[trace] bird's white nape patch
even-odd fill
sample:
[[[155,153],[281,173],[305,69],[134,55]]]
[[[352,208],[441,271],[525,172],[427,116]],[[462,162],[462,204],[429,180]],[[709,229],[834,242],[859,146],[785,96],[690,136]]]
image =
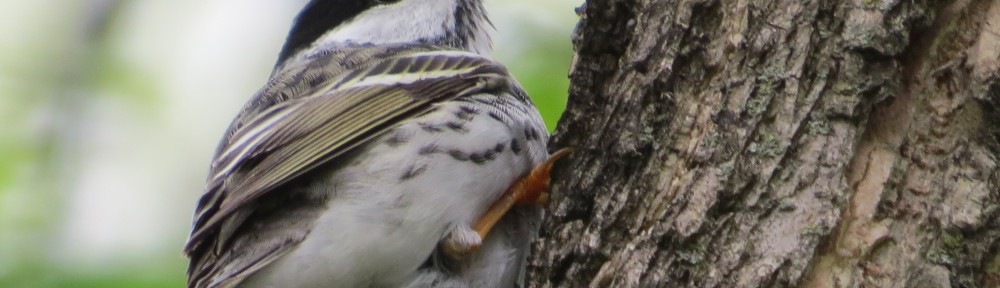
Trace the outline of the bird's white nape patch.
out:
[[[410,43],[443,38],[450,32],[456,31],[456,22],[455,11],[459,0],[403,0],[396,3],[373,7],[363,12],[347,22],[328,32],[312,44],[314,48],[343,43],[372,44]],[[491,54],[491,46],[486,31],[475,31],[474,43],[468,43],[468,48],[473,52],[484,55]],[[484,27],[477,30],[485,30]],[[316,51],[315,48],[308,51]]]

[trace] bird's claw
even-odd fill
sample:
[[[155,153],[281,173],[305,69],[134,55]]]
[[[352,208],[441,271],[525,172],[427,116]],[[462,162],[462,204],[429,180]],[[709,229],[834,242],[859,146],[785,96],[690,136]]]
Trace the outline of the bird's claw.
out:
[[[534,167],[528,175],[517,180],[508,191],[505,195],[509,194],[513,195],[515,204],[547,204],[549,197],[550,173],[555,161],[567,155],[572,152],[572,148],[563,148],[550,155],[550,156],[538,165]],[[505,213],[507,209],[503,211]]]

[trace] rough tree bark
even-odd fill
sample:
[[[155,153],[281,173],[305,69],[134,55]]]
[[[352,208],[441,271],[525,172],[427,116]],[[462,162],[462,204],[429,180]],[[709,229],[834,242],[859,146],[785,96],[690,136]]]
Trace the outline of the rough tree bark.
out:
[[[578,148],[556,167],[549,213],[531,259],[528,275],[530,287],[1000,287],[1000,169],[1000,0],[933,1],[929,0],[592,0],[580,9],[582,19],[573,38],[576,51],[568,107],[549,146]]]

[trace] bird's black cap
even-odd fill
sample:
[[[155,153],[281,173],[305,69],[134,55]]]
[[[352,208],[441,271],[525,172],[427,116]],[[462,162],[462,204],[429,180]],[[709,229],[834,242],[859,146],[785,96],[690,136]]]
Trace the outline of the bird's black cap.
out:
[[[375,6],[397,2],[401,0],[311,0],[303,9],[296,18],[281,51],[277,62],[279,65],[303,49],[308,47],[328,31],[348,21],[355,16]]]

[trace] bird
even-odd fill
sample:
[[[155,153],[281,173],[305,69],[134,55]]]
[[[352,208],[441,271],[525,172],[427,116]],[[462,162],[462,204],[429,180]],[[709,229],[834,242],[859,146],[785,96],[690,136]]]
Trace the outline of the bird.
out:
[[[223,135],[213,157],[203,193],[197,202],[192,227],[184,252],[190,258],[187,287],[518,287],[523,285],[526,259],[544,213],[552,164],[569,150],[548,154],[548,131],[531,99],[505,67],[491,57],[491,24],[481,0],[310,0],[294,20],[268,81],[243,107]]]

